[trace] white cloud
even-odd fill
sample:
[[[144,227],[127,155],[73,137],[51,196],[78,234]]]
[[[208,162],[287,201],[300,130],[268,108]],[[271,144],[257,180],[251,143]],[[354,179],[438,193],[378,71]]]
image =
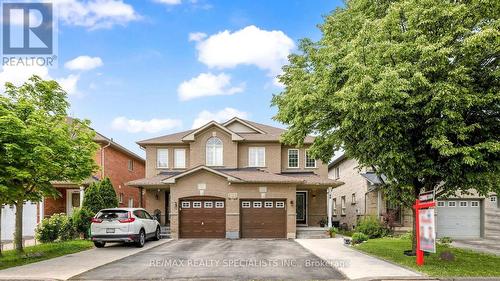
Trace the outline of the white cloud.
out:
[[[212,68],[233,68],[239,65],[254,65],[261,69],[266,70],[269,76],[275,76],[281,72],[281,68],[287,61],[287,57],[295,47],[294,41],[281,31],[277,30],[270,31],[261,29],[252,25],[231,33],[230,31],[226,30],[210,36],[203,40],[198,41],[197,45],[198,55],[198,60],[203,63]]]
[[[209,73],[201,73],[201,74],[187,81],[182,82],[177,89],[180,100],[184,101],[201,97],[207,96],[226,95],[230,95],[244,91],[244,84],[240,84],[239,86],[235,87],[231,85],[231,78],[228,74],[223,73],[216,75]]]
[[[124,25],[129,22],[140,19],[140,17],[131,5],[124,3],[123,0],[90,0],[86,1],[70,0],[59,0],[54,2],[58,10],[59,18],[67,24],[71,25],[82,26],[91,29],[110,28],[116,25]]]
[[[79,75],[71,74],[66,77],[54,78],[50,76],[48,68],[43,66],[24,66],[19,65],[15,66],[3,66],[0,72],[0,92],[5,92],[5,83],[10,82],[16,86],[20,86],[29,79],[32,75],[36,75],[40,76],[43,80],[56,80],[65,91],[70,95],[79,95],[77,88],[77,84],[79,80]]]
[[[180,0],[154,0],[154,2],[160,3],[168,5],[176,5],[181,4],[182,1]]]
[[[226,121],[234,117],[247,118],[248,116],[247,112],[240,111],[236,109],[227,107],[222,110],[216,112],[212,112],[205,110],[199,113],[197,117],[192,124],[192,128],[197,128],[202,126],[211,121],[221,122]]]
[[[197,42],[202,40],[207,37],[207,34],[202,32],[195,32],[193,33],[189,33],[189,41],[193,41]]]
[[[99,67],[103,65],[102,59],[100,57],[80,56],[76,58],[65,63],[65,67],[71,70],[80,70],[84,71],[93,69]]]
[[[156,118],[149,120],[141,120],[129,119],[125,117],[121,116],[121,117],[114,118],[111,125],[114,130],[119,130],[126,131],[132,133],[146,132],[149,133],[156,133],[165,130],[169,130],[183,126],[181,120],[175,119],[156,119]]]

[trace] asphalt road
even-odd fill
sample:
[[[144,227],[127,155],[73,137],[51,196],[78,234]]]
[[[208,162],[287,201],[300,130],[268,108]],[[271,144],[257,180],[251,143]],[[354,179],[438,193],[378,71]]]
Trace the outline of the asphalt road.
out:
[[[219,280],[320,280],[333,280],[346,279],[342,274],[295,242],[291,240],[259,240],[193,239],[182,239],[173,241],[94,269],[72,278],[74,280],[159,280],[178,279]]]

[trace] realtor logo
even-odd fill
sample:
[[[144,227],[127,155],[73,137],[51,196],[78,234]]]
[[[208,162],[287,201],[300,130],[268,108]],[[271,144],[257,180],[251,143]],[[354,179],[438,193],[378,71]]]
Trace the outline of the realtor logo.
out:
[[[32,65],[45,66],[52,66],[55,59],[55,22],[52,3],[44,2],[8,2],[2,4],[2,53],[3,57],[2,61],[3,65],[17,65],[22,64],[26,66]]]

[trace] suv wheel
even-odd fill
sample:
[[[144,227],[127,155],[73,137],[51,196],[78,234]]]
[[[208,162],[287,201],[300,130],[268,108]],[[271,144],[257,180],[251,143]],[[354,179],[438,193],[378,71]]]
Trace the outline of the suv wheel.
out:
[[[161,231],[159,225],[156,230],[155,235],[153,240],[156,241],[160,240],[161,236]]]
[[[143,247],[145,243],[146,239],[145,233],[143,229],[141,229],[139,233],[138,241],[136,242],[136,246],[139,247]]]
[[[94,241],[94,244],[96,248],[103,248],[105,246],[105,242]]]

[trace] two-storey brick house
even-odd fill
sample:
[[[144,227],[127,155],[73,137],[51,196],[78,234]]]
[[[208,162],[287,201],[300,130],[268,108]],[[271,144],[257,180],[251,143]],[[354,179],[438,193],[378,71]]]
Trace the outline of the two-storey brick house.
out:
[[[313,140],[312,136],[306,139],[304,147],[298,148],[286,146],[280,142],[280,137],[284,130],[238,118],[234,118],[224,123],[210,122],[200,128],[141,141],[137,143],[146,150],[146,178],[129,182],[129,186],[139,187],[143,190],[145,207],[148,211],[161,217],[161,223],[170,225],[172,238],[296,238],[296,226],[318,226],[320,220],[327,220],[328,199],[327,192],[341,183],[328,178],[328,165],[309,157],[306,150]]]
[[[140,200],[141,196],[138,188],[126,185],[127,182],[145,177],[145,161],[143,158],[122,146],[112,139],[106,137],[97,132],[94,140],[99,146],[94,158],[99,169],[92,177],[80,184],[69,182],[52,182],[53,186],[57,188],[61,196],[56,198],[45,198],[40,204],[39,213],[40,217],[49,217],[56,213],[62,213],[71,214],[74,208],[80,207],[84,194],[84,190],[91,182],[98,181],[106,177],[110,178],[118,198],[120,207],[139,207],[141,204]]]

